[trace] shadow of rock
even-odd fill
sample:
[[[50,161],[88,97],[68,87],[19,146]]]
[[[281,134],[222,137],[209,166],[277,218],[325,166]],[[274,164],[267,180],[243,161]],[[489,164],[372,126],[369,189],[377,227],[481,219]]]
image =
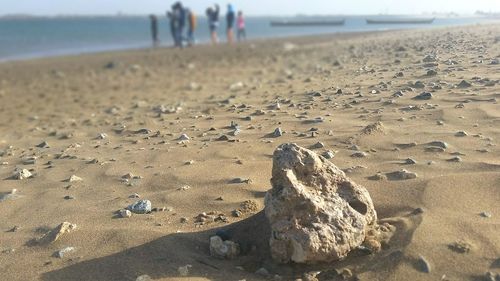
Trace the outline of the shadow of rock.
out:
[[[258,269],[264,266],[272,275],[277,274],[282,276],[283,280],[291,280],[302,277],[303,273],[314,271],[320,271],[319,280],[341,280],[337,272],[343,268],[348,267],[357,274],[370,273],[378,273],[386,276],[404,260],[404,248],[410,243],[415,229],[421,221],[421,215],[410,215],[406,217],[385,220],[396,225],[396,231],[389,245],[380,254],[370,255],[355,250],[344,260],[328,264],[306,265],[293,264],[285,265],[274,263],[271,258],[268,242],[271,233],[269,225],[263,211],[244,220],[224,227],[193,233],[181,233],[171,234],[145,244],[108,256],[80,262],[42,275],[42,280],[51,281],[82,280],[103,281],[134,280],[138,276],[145,274],[149,275],[154,280],[162,278],[180,278],[177,268],[190,264],[189,277],[203,277],[212,280],[237,280],[241,279],[252,280],[264,280],[266,279],[253,273]],[[241,245],[242,255],[235,260],[221,260],[210,257],[209,250],[209,237],[221,230],[224,230],[235,241]],[[240,266],[243,270],[235,268]]]

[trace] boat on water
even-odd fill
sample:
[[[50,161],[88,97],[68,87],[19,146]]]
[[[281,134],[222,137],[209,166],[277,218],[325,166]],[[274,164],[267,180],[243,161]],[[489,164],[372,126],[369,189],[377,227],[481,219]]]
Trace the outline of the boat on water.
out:
[[[366,19],[366,23],[369,24],[432,24],[435,19],[436,18],[395,18],[393,19]]]
[[[289,20],[275,21],[271,21],[271,26],[275,27],[306,26],[335,26],[344,25],[345,23],[345,19],[342,19],[338,20],[313,20],[315,21],[307,20]]]

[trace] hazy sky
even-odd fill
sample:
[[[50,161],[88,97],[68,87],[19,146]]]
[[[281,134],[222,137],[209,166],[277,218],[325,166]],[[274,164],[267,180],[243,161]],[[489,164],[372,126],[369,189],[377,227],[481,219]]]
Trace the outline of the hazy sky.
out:
[[[310,14],[376,14],[380,13],[397,14],[417,14],[434,12],[456,12],[462,14],[471,14],[478,10],[500,12],[500,0],[238,0],[230,1],[226,0],[217,2],[223,6],[230,2],[238,9],[244,10],[247,14],[258,15],[279,15]],[[0,0],[2,4],[0,14],[28,14],[45,15],[68,14],[114,14],[118,12],[129,14],[145,14],[154,12],[161,13],[174,1],[158,0]],[[199,13],[203,12],[207,6],[215,2],[211,0],[184,0],[183,3]]]

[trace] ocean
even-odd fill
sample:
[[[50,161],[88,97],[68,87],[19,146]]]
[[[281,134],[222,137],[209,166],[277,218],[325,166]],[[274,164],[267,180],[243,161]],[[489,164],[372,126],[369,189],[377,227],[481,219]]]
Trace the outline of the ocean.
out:
[[[0,19],[0,61],[5,61],[95,52],[141,48],[151,47],[149,18],[136,16],[116,16],[114,17],[69,17]],[[346,21],[344,26],[270,27],[270,21],[287,19],[294,20],[298,19],[303,20],[330,19],[326,17],[295,17],[291,18],[275,17],[246,17],[247,39],[268,38],[347,32],[358,32],[363,31],[436,27],[461,25],[488,22],[487,18],[473,17],[454,17],[438,18],[431,24],[412,24],[408,25],[392,24],[372,25],[366,24],[365,18],[391,18],[387,16],[338,16],[334,19],[344,18]],[[159,23],[161,46],[167,46],[173,45],[166,16],[159,16]],[[195,36],[198,43],[207,43],[209,39],[208,25],[206,18],[200,16]],[[225,39],[224,24],[219,27],[219,37],[223,40]]]

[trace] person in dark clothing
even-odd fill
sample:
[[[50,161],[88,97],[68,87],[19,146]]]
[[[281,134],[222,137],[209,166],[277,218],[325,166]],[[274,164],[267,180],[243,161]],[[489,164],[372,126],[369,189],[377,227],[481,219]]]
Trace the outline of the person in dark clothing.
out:
[[[227,31],[226,29],[227,35],[227,40],[229,44],[232,44],[233,40],[233,32],[235,20],[235,13],[231,4],[228,4],[227,9],[226,19],[227,27]]]
[[[151,16],[150,14],[151,28],[151,32],[153,44],[153,46],[157,46],[159,44],[158,33],[158,21],[156,16],[152,14]]]
[[[177,2],[176,5],[179,17],[178,18],[178,36],[179,46],[182,47],[183,47],[183,41],[185,41],[184,33],[184,29],[186,25],[187,13],[187,11],[180,2]]]
[[[210,34],[211,32],[211,40],[213,44],[217,44],[218,42],[217,30],[219,23],[219,10],[220,12],[219,6],[215,3],[215,8],[211,7],[207,8],[206,13],[208,19]]]
[[[185,12],[180,2],[177,2],[171,7],[171,11],[167,12],[167,17],[169,18],[171,31],[174,42],[174,46],[182,48],[183,47],[182,42],[183,38],[182,33],[185,23]]]
[[[176,26],[176,22],[175,20],[173,11],[167,11],[167,18],[169,19],[169,23],[171,35],[174,43],[174,45],[175,47],[177,43]]]

